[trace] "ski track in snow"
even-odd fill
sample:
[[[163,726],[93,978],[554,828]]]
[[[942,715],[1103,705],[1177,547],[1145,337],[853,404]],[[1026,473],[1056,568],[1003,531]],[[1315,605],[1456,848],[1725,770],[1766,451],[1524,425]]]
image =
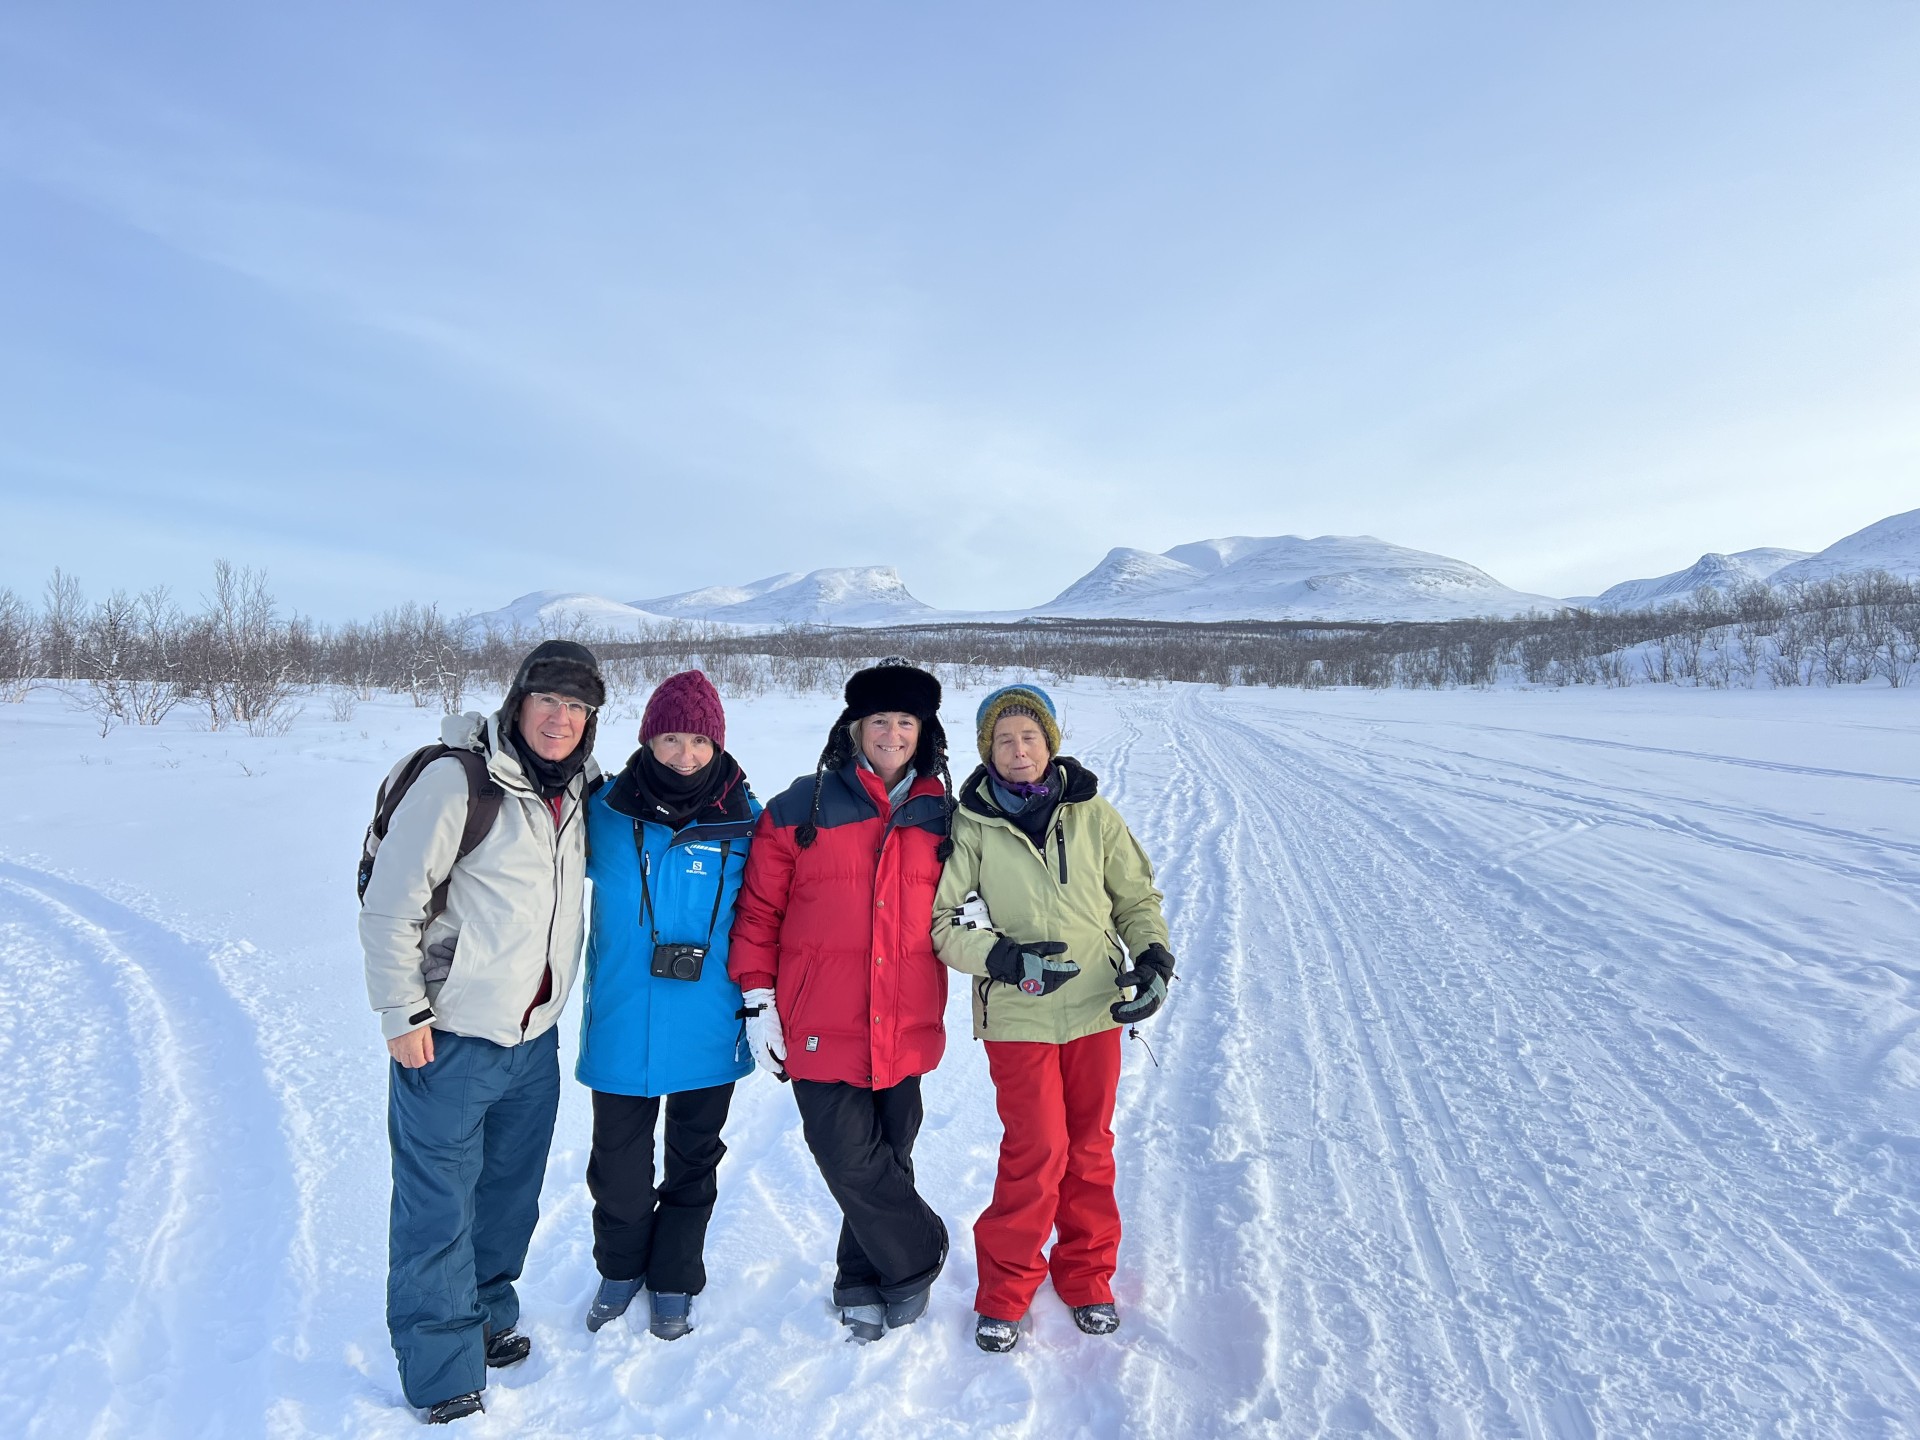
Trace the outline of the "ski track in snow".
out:
[[[6,1398],[28,1436],[147,1433],[245,1436],[258,1433],[268,1404],[277,1274],[294,1208],[278,1124],[252,1045],[252,1028],[220,985],[209,954],[84,886],[21,865],[0,862],[0,963],[32,984],[7,986],[0,1023],[0,1082],[12,1100],[0,1158],[0,1262],[21,1293],[0,1312],[9,1356]]]
[[[1796,807],[1793,795],[1714,779],[1759,768],[1785,783],[1911,790],[1913,777],[1447,719],[1357,718],[1313,699],[1174,687],[1064,693],[1072,742],[1156,860],[1181,971],[1166,1010],[1128,1044],[1115,1122],[1125,1237],[1116,1284],[1123,1329],[1093,1341],[1044,1288],[1014,1356],[985,1357],[971,1344],[972,1222],[990,1194],[1000,1127],[962,984],[952,986],[947,1060],[930,1079],[917,1169],[952,1230],[953,1252],[922,1323],[869,1348],[846,1345],[827,1299],[838,1216],[805,1151],[789,1092],[757,1074],[737,1088],[695,1333],[664,1346],[628,1320],[589,1337],[579,1320],[592,1287],[584,1093],[568,1079],[522,1299],[533,1359],[489,1378],[488,1415],[463,1424],[469,1435],[948,1436],[1900,1436],[1920,1424],[1920,1143],[1885,1101],[1913,1082],[1920,1017],[1920,837],[1850,822],[1899,808]],[[15,1100],[0,1140],[0,1333],[14,1358],[0,1400],[28,1434],[413,1436],[379,1318],[385,1196],[381,1066],[333,1059],[340,1033],[375,1046],[352,972],[285,987],[230,946],[206,948],[38,864],[0,865],[0,1083]],[[1875,925],[1841,937],[1831,919],[1857,910]],[[347,1029],[312,1008],[338,989]],[[1822,1024],[1839,1059],[1806,1053]]]

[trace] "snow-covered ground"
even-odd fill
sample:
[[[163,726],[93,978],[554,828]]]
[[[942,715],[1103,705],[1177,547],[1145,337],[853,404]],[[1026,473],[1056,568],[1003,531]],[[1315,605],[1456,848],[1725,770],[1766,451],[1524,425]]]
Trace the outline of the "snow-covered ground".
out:
[[[926,1320],[865,1349],[845,1344],[826,1303],[836,1218],[781,1086],[755,1075],[736,1099],[697,1332],[668,1346],[625,1324],[588,1336],[587,1096],[569,1081],[524,1291],[532,1361],[496,1376],[472,1436],[1448,1435],[1869,1436],[1920,1432],[1920,696],[1890,691],[1259,692],[1082,684],[1058,688],[1073,750],[1094,768],[1159,863],[1183,977],[1149,1034],[1161,1068],[1131,1044],[1118,1109],[1124,1328],[1111,1340],[1083,1337],[1047,1292],[1017,1353],[989,1358],[971,1344],[972,1220],[988,1198],[999,1127],[956,987],[949,1059],[930,1079],[917,1169],[957,1243]],[[385,1223],[384,1051],[363,997],[349,873],[376,782],[393,757],[434,734],[436,716],[385,700],[335,723],[318,700],[283,738],[196,732],[189,717],[104,738],[45,691],[0,711],[0,1085],[8,1099],[0,1143],[0,1430],[9,1435],[411,1435],[381,1318]],[[730,739],[763,796],[812,764],[832,701],[778,697],[730,704]],[[607,721],[602,760],[619,763],[633,713]]]

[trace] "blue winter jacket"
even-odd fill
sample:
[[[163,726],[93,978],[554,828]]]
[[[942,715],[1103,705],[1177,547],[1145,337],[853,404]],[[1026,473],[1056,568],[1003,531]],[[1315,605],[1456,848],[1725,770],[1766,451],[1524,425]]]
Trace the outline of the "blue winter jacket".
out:
[[[658,1096],[737,1081],[754,1068],[740,1018],[741,990],[728,976],[729,933],[759,806],[741,774],[727,792],[679,830],[620,811],[618,783],[603,786],[588,805],[588,878],[593,882],[581,1038],[575,1077],[596,1091],[637,1096]],[[654,977],[650,970],[657,941],[708,945],[700,975],[695,981]]]

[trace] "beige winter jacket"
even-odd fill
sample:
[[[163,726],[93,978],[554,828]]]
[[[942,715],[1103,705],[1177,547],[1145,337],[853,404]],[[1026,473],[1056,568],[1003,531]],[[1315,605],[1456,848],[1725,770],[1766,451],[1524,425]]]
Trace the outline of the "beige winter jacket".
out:
[[[980,1039],[1063,1043],[1115,1027],[1110,1006],[1133,993],[1114,984],[1131,954],[1170,940],[1148,857],[1113,806],[1098,794],[1095,776],[1064,755],[1056,760],[1055,776],[1064,776],[1065,790],[1040,850],[993,803],[982,766],[961,787],[951,829],[954,846],[936,893],[932,931],[936,952],[948,966],[972,976],[974,1033]],[[1051,995],[1033,996],[986,978],[986,960],[998,937],[1027,941],[1054,940],[1065,944],[1081,971]],[[991,929],[959,928],[952,919],[970,893],[977,893],[988,909]]]
[[[560,823],[530,784],[515,755],[500,734],[498,717],[472,713],[447,717],[441,730],[444,744],[487,754],[489,774],[506,791],[499,818],[486,838],[456,866],[455,858],[467,811],[468,785],[461,763],[449,756],[428,765],[394,810],[365,893],[359,923],[370,1000],[389,1040],[428,1022],[436,1029],[510,1046],[537,1037],[558,1022],[579,967],[584,927],[585,791],[598,772],[591,759],[563,797]],[[446,910],[426,924],[431,893],[451,873]],[[548,968],[552,971],[551,997],[527,1014]]]

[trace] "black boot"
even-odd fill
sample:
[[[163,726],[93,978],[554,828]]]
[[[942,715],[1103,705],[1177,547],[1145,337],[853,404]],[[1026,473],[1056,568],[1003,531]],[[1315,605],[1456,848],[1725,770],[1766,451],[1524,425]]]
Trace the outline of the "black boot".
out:
[[[426,1424],[443,1424],[484,1411],[483,1391],[474,1391],[452,1397],[435,1404],[427,1410]]]
[[[1115,1305],[1111,1303],[1097,1303],[1072,1307],[1072,1314],[1077,1327],[1085,1333],[1092,1335],[1110,1334],[1119,1327],[1120,1321]]]
[[[529,1357],[531,1346],[530,1338],[511,1328],[487,1335],[485,1346],[485,1365],[489,1368],[502,1368],[516,1364]]]
[[[977,1315],[975,1339],[979,1348],[990,1353],[1007,1353],[1014,1349],[1019,1339],[1019,1322],[991,1318],[984,1315]]]

